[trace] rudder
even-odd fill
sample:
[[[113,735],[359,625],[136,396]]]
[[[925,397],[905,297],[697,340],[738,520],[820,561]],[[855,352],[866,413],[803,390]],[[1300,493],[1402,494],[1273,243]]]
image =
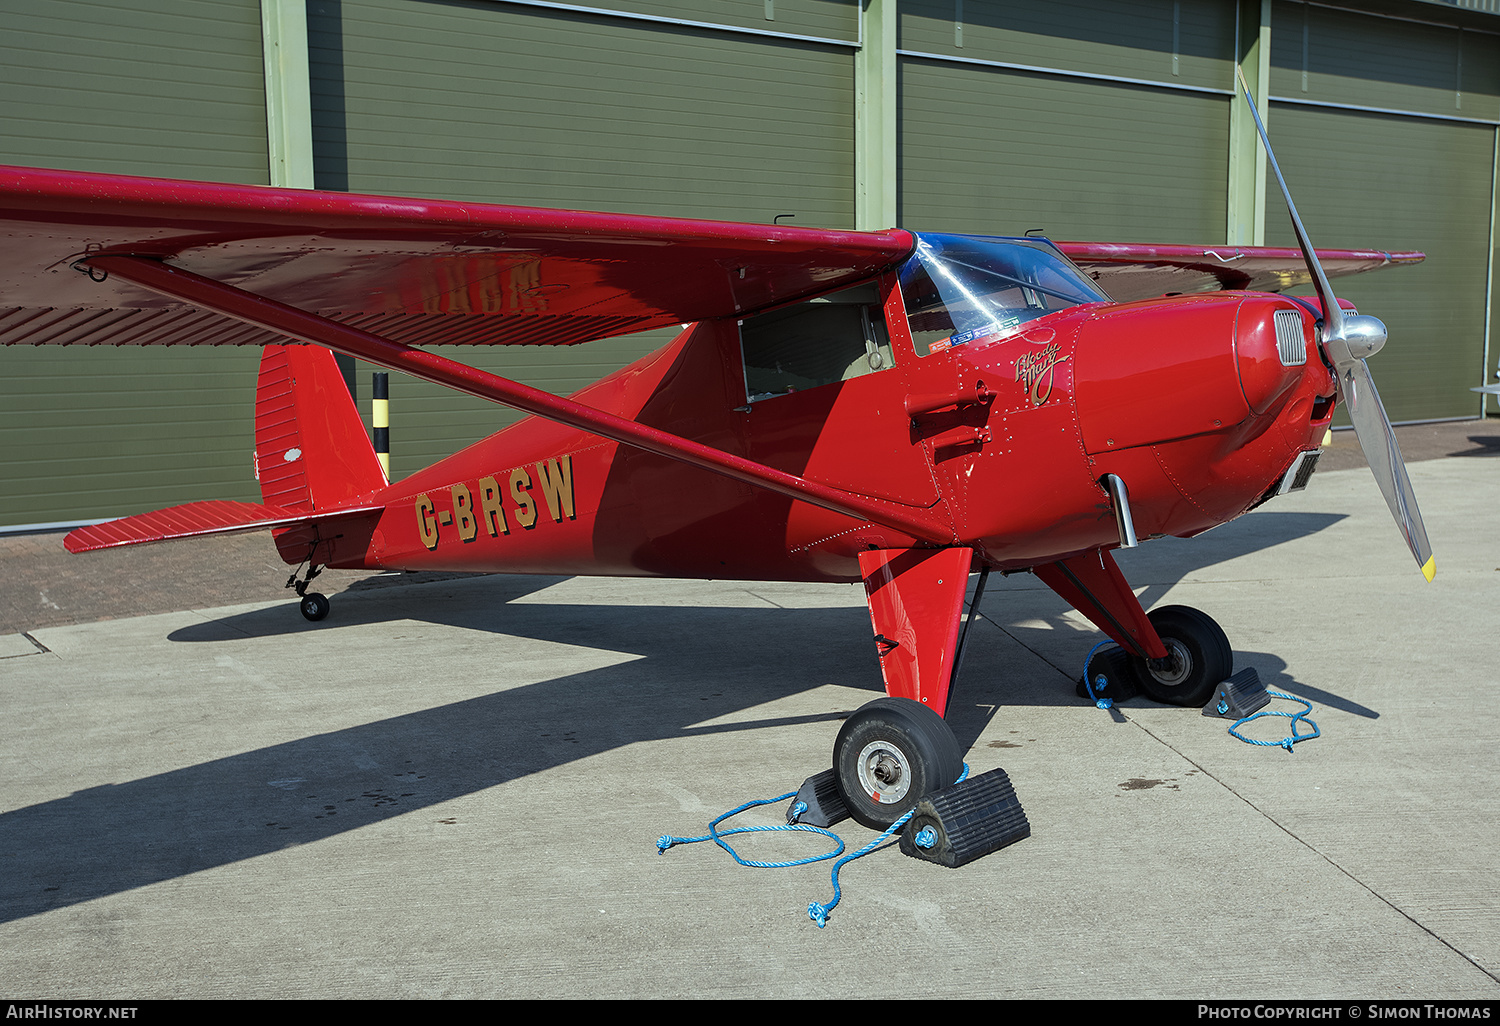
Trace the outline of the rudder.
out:
[[[255,429],[255,464],[264,504],[282,509],[311,512],[346,506],[386,485],[386,479],[332,352],[313,345],[269,345],[264,348],[257,385]]]

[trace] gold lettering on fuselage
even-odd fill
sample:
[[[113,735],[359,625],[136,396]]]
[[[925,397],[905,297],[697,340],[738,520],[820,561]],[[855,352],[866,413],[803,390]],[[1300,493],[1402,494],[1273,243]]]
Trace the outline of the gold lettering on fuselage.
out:
[[[502,506],[500,488],[494,476],[482,478],[478,483],[480,498],[480,509],[481,517],[490,536],[495,537],[500,534],[509,534],[509,529]]]
[[[524,529],[531,529],[536,521],[537,514],[535,501],[528,490],[531,486],[531,478],[525,468],[515,468],[510,475],[510,494],[517,507],[515,514],[516,522]]]
[[[423,543],[427,549],[434,550],[438,543],[438,522],[431,499],[425,493],[418,496],[415,503],[420,536]]]
[[[1015,360],[1015,380],[1023,383],[1027,389],[1032,405],[1039,406],[1045,403],[1050,396],[1055,378],[1055,366],[1069,358],[1059,354],[1060,350],[1058,343],[1052,342],[1033,352],[1024,353]]]
[[[449,525],[455,527],[459,541],[470,542],[478,537],[481,524],[491,539],[510,533],[502,488],[496,476],[486,476],[473,483],[460,481],[450,486],[451,509],[438,509],[428,493],[417,495],[415,505],[419,537],[427,550],[435,550]],[[557,523],[577,519],[571,457],[564,455],[535,463],[536,485],[552,520]],[[514,505],[509,513],[523,529],[532,529],[539,520],[539,504],[531,470],[519,466],[508,474],[508,494]]]
[[[571,474],[571,456],[564,456],[560,459],[550,459],[536,464],[539,480],[549,513],[555,522],[560,522],[564,514],[570,520],[575,518]]]
[[[465,483],[457,483],[452,488],[453,506],[460,540],[464,542],[473,541],[477,534],[477,523],[474,515],[472,493]]]

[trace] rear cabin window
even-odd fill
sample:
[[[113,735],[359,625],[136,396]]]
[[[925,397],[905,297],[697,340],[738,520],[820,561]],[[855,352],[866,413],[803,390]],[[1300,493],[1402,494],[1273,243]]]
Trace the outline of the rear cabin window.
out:
[[[748,399],[752,402],[850,379],[893,367],[891,348],[882,317],[878,291],[872,283],[743,320],[740,327]]]

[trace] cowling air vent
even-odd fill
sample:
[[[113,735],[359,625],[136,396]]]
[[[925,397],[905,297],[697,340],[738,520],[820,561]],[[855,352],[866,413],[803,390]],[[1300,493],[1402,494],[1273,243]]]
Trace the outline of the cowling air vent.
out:
[[[1290,492],[1303,490],[1314,472],[1322,450],[1318,449],[1300,452],[1282,479],[1275,494],[1282,495]]]
[[[1281,309],[1274,312],[1274,325],[1280,361],[1286,367],[1305,365],[1307,357],[1307,343],[1304,335],[1302,316],[1297,310]]]

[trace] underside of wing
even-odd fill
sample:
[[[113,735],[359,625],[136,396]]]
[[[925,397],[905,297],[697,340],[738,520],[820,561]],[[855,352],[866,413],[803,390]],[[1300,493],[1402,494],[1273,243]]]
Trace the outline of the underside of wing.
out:
[[[1127,302],[1165,295],[1225,290],[1250,290],[1278,292],[1311,282],[1311,275],[1301,251],[1293,248],[1219,246],[1215,247],[1081,242],[1059,242],[1055,244],[1116,301]],[[1419,263],[1426,257],[1424,253],[1363,250],[1318,250],[1318,256],[1329,278],[1355,274],[1388,266]]]
[[[120,254],[148,257],[404,344],[572,344],[684,322],[735,315],[857,282],[908,256],[915,242],[907,231],[853,232],[202,183],[0,166],[0,344],[265,344],[283,340],[273,332],[240,324],[73,265],[85,257]]]

